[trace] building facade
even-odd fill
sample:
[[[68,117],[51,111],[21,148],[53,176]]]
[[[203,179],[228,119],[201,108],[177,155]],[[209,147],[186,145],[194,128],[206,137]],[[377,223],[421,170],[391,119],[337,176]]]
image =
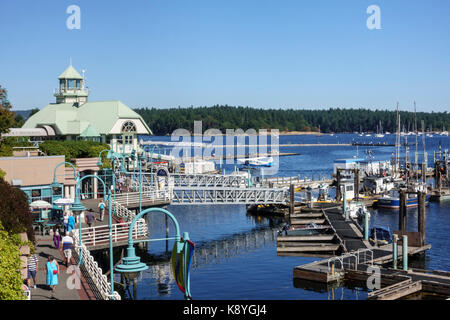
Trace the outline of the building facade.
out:
[[[57,102],[48,105],[32,116],[26,121],[22,128],[29,129],[44,128],[48,131],[54,130],[53,138],[61,140],[91,140],[109,144],[114,151],[130,153],[133,149],[138,150],[138,135],[149,135],[153,133],[140,115],[118,100],[92,102],[88,101],[89,90],[85,84],[85,79],[70,65],[58,78],[60,86],[53,92]]]

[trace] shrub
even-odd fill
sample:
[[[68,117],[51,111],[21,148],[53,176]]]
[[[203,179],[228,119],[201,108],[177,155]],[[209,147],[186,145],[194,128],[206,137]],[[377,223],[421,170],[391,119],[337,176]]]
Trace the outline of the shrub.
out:
[[[98,157],[99,152],[104,149],[110,149],[110,146],[107,144],[98,142],[90,141],[75,141],[46,141],[40,144],[40,149],[49,156],[56,155],[64,155],[67,161],[76,158],[94,158]],[[106,156],[106,153],[101,156]]]
[[[20,272],[21,264],[19,247],[21,244],[20,237],[16,234],[11,234],[6,231],[1,222],[0,223],[0,300],[24,300],[22,285],[23,284]]]

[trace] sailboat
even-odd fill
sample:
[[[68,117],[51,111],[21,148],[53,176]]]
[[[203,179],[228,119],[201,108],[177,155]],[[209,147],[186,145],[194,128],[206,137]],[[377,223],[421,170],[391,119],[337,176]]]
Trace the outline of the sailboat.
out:
[[[377,207],[389,209],[400,209],[400,196],[399,192],[400,188],[395,190],[391,190],[389,195],[380,198],[374,203]],[[409,181],[409,173],[407,170],[406,175],[406,184],[402,188],[413,192],[426,192],[425,200],[425,204],[428,204],[431,197],[431,195],[427,193],[427,189],[426,182],[417,181],[417,178],[412,181]],[[406,207],[418,207],[418,197],[416,193],[406,193]],[[397,149],[396,152],[396,170],[399,164],[400,145],[400,141],[399,136],[396,142]],[[408,153],[409,153],[407,137],[405,137],[405,167],[408,162]],[[398,121],[397,133],[399,132],[400,124],[400,117],[401,116],[397,115],[397,123]],[[424,155],[425,153],[425,141],[423,140]],[[416,137],[416,155],[417,153],[417,135]],[[422,131],[424,127],[423,120],[422,121]]]
[[[379,126],[377,126],[377,134],[375,134],[375,137],[380,138],[384,137],[384,134],[382,132],[381,119],[379,122]]]

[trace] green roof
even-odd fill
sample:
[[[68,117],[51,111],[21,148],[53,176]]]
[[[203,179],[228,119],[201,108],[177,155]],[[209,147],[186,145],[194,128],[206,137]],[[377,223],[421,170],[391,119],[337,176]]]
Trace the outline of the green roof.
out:
[[[88,102],[77,108],[72,103],[50,104],[29,118],[21,128],[35,128],[41,125],[52,125],[58,135],[76,135],[97,133],[95,136],[109,133],[119,119],[139,119],[142,123],[150,135],[152,132],[145,122],[142,117],[130,108],[118,100],[110,101]]]
[[[99,137],[100,135],[95,128],[94,129],[91,125],[87,125],[89,126],[79,135],[82,137]]]
[[[71,65],[57,78],[60,79],[83,79],[83,78]]]

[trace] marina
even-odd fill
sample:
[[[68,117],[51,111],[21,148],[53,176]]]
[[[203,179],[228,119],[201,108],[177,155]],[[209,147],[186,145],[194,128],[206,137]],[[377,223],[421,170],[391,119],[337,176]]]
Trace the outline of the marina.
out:
[[[2,1],[1,5],[4,47],[0,63],[0,300],[108,301],[108,307],[95,308],[103,314],[144,299],[151,312],[169,318],[279,318],[288,312],[302,317],[307,309],[323,316],[350,315],[355,308],[325,300],[410,301],[450,301],[450,124],[448,78],[449,24],[442,14],[450,10],[447,1],[408,3],[317,3],[313,1],[210,1],[138,1],[134,3],[85,1],[68,3]],[[394,308],[403,314],[421,305],[417,302],[413,306]],[[321,300],[319,308],[299,300]],[[373,315],[386,316],[386,311],[380,309]]]

